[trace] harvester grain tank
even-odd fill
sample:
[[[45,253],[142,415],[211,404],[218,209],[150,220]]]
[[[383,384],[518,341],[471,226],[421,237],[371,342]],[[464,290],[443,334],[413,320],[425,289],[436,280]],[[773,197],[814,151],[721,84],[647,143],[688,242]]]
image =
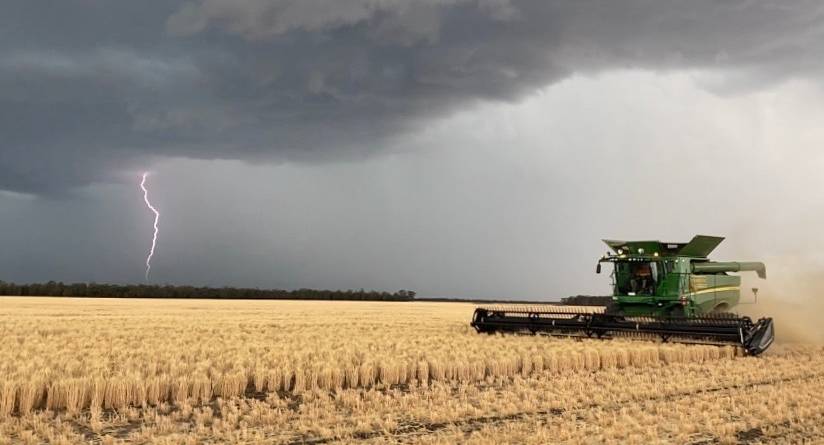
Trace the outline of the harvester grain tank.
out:
[[[768,348],[775,338],[772,318],[762,318],[757,321],[730,313],[731,309],[739,304],[741,279],[729,272],[754,271],[762,279],[766,279],[766,268],[761,262],[714,262],[707,257],[725,238],[697,235],[688,243],[674,243],[655,241],[628,241],[604,240],[611,250],[598,261],[596,272],[600,273],[602,263],[612,263],[612,296],[608,304],[597,307],[561,305],[497,305],[476,307],[471,324],[479,332],[528,332],[603,338],[617,336],[655,336],[664,340],[732,344],[740,345],[748,355],[758,355]]]

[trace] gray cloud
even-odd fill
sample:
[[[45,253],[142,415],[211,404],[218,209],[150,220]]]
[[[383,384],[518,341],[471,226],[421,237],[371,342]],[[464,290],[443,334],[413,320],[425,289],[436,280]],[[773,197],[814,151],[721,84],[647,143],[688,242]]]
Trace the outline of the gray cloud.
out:
[[[145,166],[158,157],[318,162],[366,157],[432,121],[484,101],[514,101],[573,73],[635,67],[653,70],[695,68],[727,73],[736,83],[714,82],[715,92],[743,90],[794,77],[821,78],[824,55],[824,5],[812,0],[795,2],[711,1],[682,2],[668,1],[427,0],[411,2],[396,0],[232,0],[109,2],[64,1],[52,6],[16,0],[5,3],[0,31],[0,190],[51,194],[96,181],[116,181],[118,172]]]
[[[592,76],[573,76],[516,104],[486,104],[441,120],[404,138],[391,153],[362,160],[315,165],[296,163],[251,165],[245,162],[159,159],[148,184],[153,202],[161,211],[160,243],[153,261],[152,282],[166,283],[279,287],[414,289],[423,295],[536,299],[608,292],[609,275],[594,275],[594,259],[605,250],[600,238],[687,240],[697,233],[728,236],[714,257],[719,260],[765,260],[770,271],[768,282],[753,279],[743,287],[762,287],[761,299],[791,304],[815,301],[814,289],[804,290],[807,273],[818,276],[824,264],[824,240],[819,234],[823,206],[815,191],[824,188],[821,122],[824,118],[824,88],[806,81],[793,81],[737,96],[716,96],[696,86],[696,74],[688,72],[656,73],[640,70],[627,70]],[[69,200],[0,193],[0,279],[14,281],[142,281],[154,216],[144,206],[135,171],[121,183],[80,188]],[[774,314],[765,305],[756,305],[752,315]]]

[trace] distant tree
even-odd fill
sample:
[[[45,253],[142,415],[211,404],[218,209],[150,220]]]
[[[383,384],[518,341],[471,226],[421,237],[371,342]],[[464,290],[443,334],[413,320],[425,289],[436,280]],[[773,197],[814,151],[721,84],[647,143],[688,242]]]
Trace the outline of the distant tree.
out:
[[[87,297],[132,298],[194,298],[217,299],[292,299],[315,300],[360,300],[383,301],[406,301],[413,300],[416,294],[414,291],[402,290],[392,293],[384,291],[368,291],[362,288],[357,290],[320,290],[303,288],[294,290],[243,288],[226,287],[220,288],[162,285],[122,285],[90,282],[66,284],[62,282],[32,283],[19,285],[11,282],[0,281],[0,295],[11,296],[64,296]]]

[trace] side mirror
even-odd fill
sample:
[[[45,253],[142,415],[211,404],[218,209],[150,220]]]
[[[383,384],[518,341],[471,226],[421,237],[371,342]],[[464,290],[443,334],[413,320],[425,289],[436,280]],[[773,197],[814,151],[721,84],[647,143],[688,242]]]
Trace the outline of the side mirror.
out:
[[[596,270],[596,274],[600,274],[601,272],[601,263],[599,263],[601,262],[597,263]]]

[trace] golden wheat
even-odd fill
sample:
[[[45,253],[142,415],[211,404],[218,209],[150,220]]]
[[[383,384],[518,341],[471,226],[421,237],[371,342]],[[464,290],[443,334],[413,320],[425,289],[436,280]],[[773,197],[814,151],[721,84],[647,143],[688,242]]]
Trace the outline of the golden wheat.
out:
[[[6,377],[0,389],[0,414],[23,414],[36,409],[63,410],[73,413],[90,408],[119,409],[188,401],[207,404],[213,397],[232,398],[252,392],[289,392],[298,394],[306,391],[420,385],[445,381],[472,382],[542,373],[577,372],[616,368],[658,366],[664,363],[699,362],[734,356],[733,348],[623,342],[582,342],[557,339],[503,336],[479,336],[465,322],[473,308],[460,304],[388,303],[150,301],[43,299],[6,299],[4,306],[5,321],[0,325],[3,338],[16,346],[0,352],[0,372]],[[422,309],[429,310],[425,317],[416,317]]]
[[[320,439],[395,441],[412,434],[414,441],[442,443],[473,441],[478,443],[533,442],[553,436],[569,442],[642,442],[686,442],[703,434],[722,442],[756,424],[770,434],[808,426],[821,414],[811,394],[824,389],[823,360],[820,347],[777,348],[764,358],[736,358],[734,348],[627,341],[585,341],[527,336],[477,335],[467,324],[473,307],[463,304],[249,301],[74,300],[70,299],[3,298],[0,302],[0,377],[0,443],[199,443],[204,442],[273,443]],[[686,426],[670,432],[655,417]],[[718,394],[728,395],[733,404],[711,404]],[[746,387],[764,388],[749,402]],[[742,420],[725,422],[724,408]],[[596,427],[574,427],[581,417]],[[762,409],[758,406],[787,407],[785,412]],[[688,410],[716,415],[713,421]]]

